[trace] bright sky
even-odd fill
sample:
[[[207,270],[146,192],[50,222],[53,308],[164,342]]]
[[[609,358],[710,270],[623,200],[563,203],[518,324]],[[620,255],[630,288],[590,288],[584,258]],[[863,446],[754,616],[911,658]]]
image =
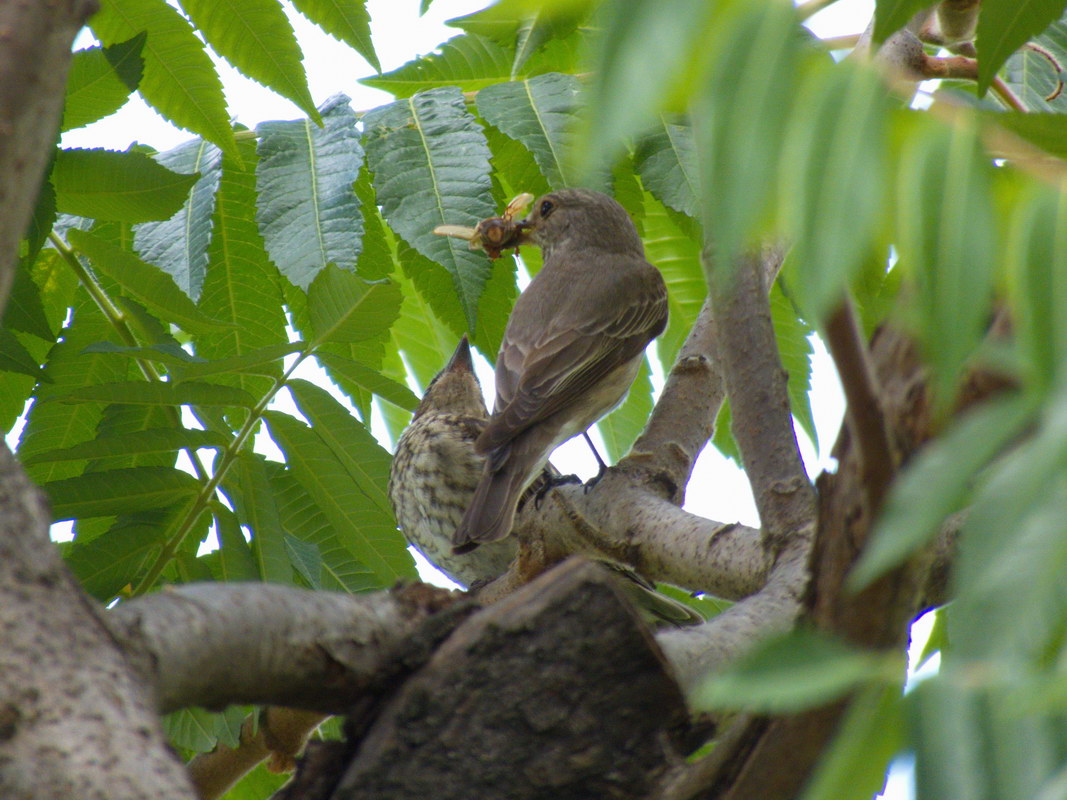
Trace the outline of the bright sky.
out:
[[[483,8],[488,0],[437,0],[423,18],[418,16],[419,0],[368,0],[373,40],[384,71],[394,70],[418,54],[428,53],[458,30],[444,26],[443,21]],[[317,105],[338,92],[348,94],[355,109],[371,108],[392,100],[388,94],[359,85],[357,79],[372,74],[372,69],[358,54],[320,31],[286,5],[303,51],[312,95]],[[688,511],[721,521],[759,525],[745,474],[710,448],[700,458],[689,490]],[[127,148],[132,137],[157,149],[166,150],[191,137],[162,119],[135,95],[119,112],[92,125],[64,134],[63,146]],[[265,89],[217,59],[232,116],[249,127],[268,119],[296,119],[302,113],[288,101]],[[824,454],[833,444],[843,416],[843,398],[828,355],[819,347],[814,362],[812,409]],[[874,0],[841,0],[807,22],[819,36],[834,36],[861,32],[871,17]],[[575,472],[586,477],[596,473],[595,463],[579,438],[559,448],[553,462],[565,472]],[[885,798],[905,798],[912,794],[906,764],[904,769],[893,770]],[[827,455],[819,456],[801,432],[802,452],[811,476],[833,465]],[[444,578],[420,559],[420,570],[426,579],[442,583]],[[483,362],[480,373],[483,385],[491,396],[492,378],[488,365]],[[257,440],[257,449],[278,454],[264,435]],[[94,42],[86,30],[75,44],[81,48]],[[312,370],[306,376],[334,390],[327,380]],[[296,413],[287,398],[281,398],[281,409]],[[387,443],[380,426],[375,426],[377,435]],[[662,374],[655,377],[661,386]]]

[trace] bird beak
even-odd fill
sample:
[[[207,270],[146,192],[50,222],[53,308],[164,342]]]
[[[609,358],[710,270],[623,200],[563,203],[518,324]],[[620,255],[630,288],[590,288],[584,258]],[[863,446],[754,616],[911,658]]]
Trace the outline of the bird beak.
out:
[[[460,371],[473,372],[473,365],[468,338],[465,334],[459,342],[455,351],[444,369],[450,372]]]

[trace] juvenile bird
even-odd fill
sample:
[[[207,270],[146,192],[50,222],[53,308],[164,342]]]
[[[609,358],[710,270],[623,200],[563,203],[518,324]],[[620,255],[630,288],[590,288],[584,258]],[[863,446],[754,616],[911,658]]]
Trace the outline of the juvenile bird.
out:
[[[666,287],[658,270],[645,260],[642,242],[630,217],[612,197],[587,189],[563,189],[538,198],[531,213],[518,224],[521,231],[515,244],[532,242],[542,248],[544,266],[518,298],[508,322],[495,369],[496,400],[493,415],[475,442],[475,450],[487,459],[474,496],[452,539],[458,554],[509,535],[519,497],[542,470],[552,451],[561,443],[582,432],[621,402],[635,378],[645,347],[664,330],[668,316]]]
[[[451,539],[474,493],[482,473],[485,459],[475,452],[474,443],[488,422],[489,416],[478,379],[474,372],[467,338],[463,337],[447,365],[431,382],[410,423],[399,438],[391,469],[388,491],[398,524],[408,540],[448,577],[465,586],[494,578],[506,571],[517,551],[515,538],[506,538],[467,555],[453,555]]]

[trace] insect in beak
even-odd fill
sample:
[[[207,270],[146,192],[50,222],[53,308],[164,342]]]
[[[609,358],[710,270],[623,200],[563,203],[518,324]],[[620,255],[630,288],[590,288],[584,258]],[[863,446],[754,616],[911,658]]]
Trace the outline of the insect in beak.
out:
[[[484,250],[490,259],[498,258],[503,250],[513,246],[517,248],[521,241],[522,234],[530,227],[528,222],[514,219],[535,198],[529,193],[522,193],[510,202],[501,216],[484,219],[474,228],[452,225],[437,226],[434,230],[434,234],[464,239],[468,241],[471,250]]]

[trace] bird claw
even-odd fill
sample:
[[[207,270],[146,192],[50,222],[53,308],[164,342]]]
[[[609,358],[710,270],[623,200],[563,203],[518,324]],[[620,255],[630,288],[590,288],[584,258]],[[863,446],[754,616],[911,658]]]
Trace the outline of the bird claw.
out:
[[[535,509],[540,510],[543,501],[548,492],[557,487],[562,485],[578,483],[582,483],[581,479],[576,475],[571,474],[567,475],[559,475],[548,478],[547,476],[542,485],[538,488],[534,497],[534,505]]]
[[[610,468],[602,462],[600,462],[598,473],[583,485],[583,492],[587,494],[594,489],[607,473]]]

